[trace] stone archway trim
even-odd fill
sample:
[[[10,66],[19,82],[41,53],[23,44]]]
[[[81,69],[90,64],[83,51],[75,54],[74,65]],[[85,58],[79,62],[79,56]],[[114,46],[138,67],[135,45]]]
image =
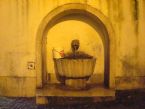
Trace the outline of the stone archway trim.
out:
[[[49,13],[44,18],[39,26],[37,33],[36,40],[36,82],[37,88],[41,88],[43,85],[43,72],[45,72],[42,67],[44,67],[43,64],[42,54],[43,50],[42,44],[44,39],[45,39],[44,34],[45,31],[47,26],[49,23],[50,22],[60,14],[60,16],[58,17],[64,16],[66,14],[67,10],[74,10],[78,11],[81,10],[81,12],[88,13],[90,13],[95,16],[104,24],[109,35],[108,34],[109,38],[110,49],[109,53],[110,59],[109,63],[110,67],[109,82],[109,86],[110,88],[114,88],[115,86],[115,69],[116,61],[115,59],[116,55],[115,50],[116,52],[116,44],[114,32],[109,20],[106,16],[105,16],[98,10],[97,9],[90,6],[86,4],[72,3],[68,4],[65,4],[54,9]],[[64,15],[59,13],[65,13]]]

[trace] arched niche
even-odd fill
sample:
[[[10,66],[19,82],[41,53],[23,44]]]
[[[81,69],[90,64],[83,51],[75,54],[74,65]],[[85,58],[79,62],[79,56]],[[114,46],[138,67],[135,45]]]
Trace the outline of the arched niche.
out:
[[[108,87],[113,88],[115,85],[115,58],[116,60],[115,45],[116,45],[115,40],[114,33],[111,25],[109,21],[101,12],[94,8],[86,4],[82,4],[75,3],[71,4],[66,4],[58,7],[53,10],[49,13],[45,17],[42,21],[38,29],[36,40],[36,72],[37,88],[43,87],[47,80],[46,67],[46,39],[47,35],[46,35],[50,28],[58,22],[62,17],[70,15],[71,14],[88,16],[86,17],[93,21],[96,26],[97,27],[101,28],[99,32],[101,35],[102,36],[101,39],[103,43],[104,49],[104,85]]]

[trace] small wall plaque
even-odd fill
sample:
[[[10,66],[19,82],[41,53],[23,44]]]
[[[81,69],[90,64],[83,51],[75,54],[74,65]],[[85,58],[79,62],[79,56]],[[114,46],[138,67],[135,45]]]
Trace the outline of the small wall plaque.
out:
[[[28,62],[27,64],[27,68],[30,70],[34,70],[35,68],[35,62]]]

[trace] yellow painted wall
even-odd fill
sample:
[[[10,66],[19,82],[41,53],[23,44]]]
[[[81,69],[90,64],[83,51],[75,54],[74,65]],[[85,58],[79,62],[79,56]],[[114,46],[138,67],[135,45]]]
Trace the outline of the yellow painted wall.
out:
[[[36,35],[38,27],[43,18],[51,11],[57,7],[64,4],[69,3],[81,3],[88,4],[102,12],[110,21],[114,29],[117,45],[117,53],[117,66],[116,79],[117,87],[126,88],[130,87],[131,88],[135,86],[135,88],[140,87],[144,87],[145,65],[145,57],[144,59],[145,53],[144,47],[145,45],[144,41],[145,39],[144,35],[145,21],[145,0],[137,0],[138,3],[135,3],[135,0],[0,0],[0,49],[1,47],[0,54],[0,95],[3,95],[4,90],[7,90],[7,95],[10,95],[10,91],[6,87],[10,85],[3,85],[5,78],[16,77],[21,78],[25,77],[26,78],[36,78],[36,71],[27,69],[27,62],[35,62],[35,47]],[[100,40],[96,32],[94,32],[93,28],[86,24],[86,23],[74,21],[74,25],[80,24],[83,28],[79,31],[83,31],[84,28],[90,28],[85,32],[83,32],[81,36],[79,32],[77,32],[78,36],[72,35],[76,33],[71,33],[71,38],[76,37],[87,38],[87,31],[90,31],[94,38],[96,35],[96,40],[94,43],[94,45],[98,45],[97,40]],[[63,37],[64,33],[62,33],[63,29],[56,29],[63,24],[67,27],[72,22],[68,21],[70,22],[65,22],[58,24],[52,28],[47,34],[51,36],[56,34],[54,30],[58,31]],[[21,89],[24,84],[27,86],[29,82],[20,82],[20,84],[12,84],[16,82],[12,81],[11,86],[19,85],[18,89]],[[24,94],[20,90],[20,95],[25,96],[35,96],[35,87],[33,87],[32,93]],[[48,37],[49,41],[54,40],[52,37]],[[69,34],[69,28],[65,37],[70,35]],[[82,42],[82,47],[85,47],[85,43]],[[31,84],[35,86],[35,82],[30,82]],[[24,88],[28,93],[28,88]],[[93,39],[89,39],[88,43],[92,40]],[[89,54],[90,53],[94,50],[90,50]],[[69,49],[65,47],[66,51]],[[90,47],[94,46],[92,45],[91,43]],[[80,48],[84,50],[88,49]],[[65,42],[68,44],[70,42]],[[98,43],[101,45],[101,42]],[[52,67],[49,69],[52,70]],[[50,48],[47,49],[50,50]]]

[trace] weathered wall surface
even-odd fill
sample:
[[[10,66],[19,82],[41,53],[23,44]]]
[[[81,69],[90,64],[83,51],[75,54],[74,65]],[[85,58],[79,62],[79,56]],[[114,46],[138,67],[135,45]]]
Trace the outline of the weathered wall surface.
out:
[[[1,0],[0,3],[0,47],[1,48],[0,53],[0,95],[14,95],[10,92],[17,92],[19,96],[35,96],[35,82],[36,74],[35,70],[31,70],[27,68],[27,62],[35,62],[35,47],[36,35],[38,27],[43,18],[52,10],[61,5],[68,3],[81,3],[88,4],[94,7],[102,12],[109,19],[112,24],[116,36],[117,46],[117,54],[116,82],[116,88],[120,89],[129,88],[140,88],[145,87],[144,82],[145,84],[145,58],[144,60],[145,52],[144,48],[145,44],[144,42],[145,38],[144,35],[145,35],[144,31],[145,25],[145,0]]]
[[[117,88],[122,88],[120,89],[127,88],[137,88],[144,87],[144,79],[145,74],[144,71],[144,64],[145,60],[143,56],[144,56],[144,50],[143,48],[144,44],[142,41],[145,39],[141,36],[144,36],[144,34],[142,30],[145,22],[145,15],[144,11],[145,7],[145,3],[144,0],[122,0],[119,2],[118,19],[118,31],[116,35],[118,35],[118,50],[119,48],[118,55],[118,66],[119,72],[116,73],[116,83]]]

